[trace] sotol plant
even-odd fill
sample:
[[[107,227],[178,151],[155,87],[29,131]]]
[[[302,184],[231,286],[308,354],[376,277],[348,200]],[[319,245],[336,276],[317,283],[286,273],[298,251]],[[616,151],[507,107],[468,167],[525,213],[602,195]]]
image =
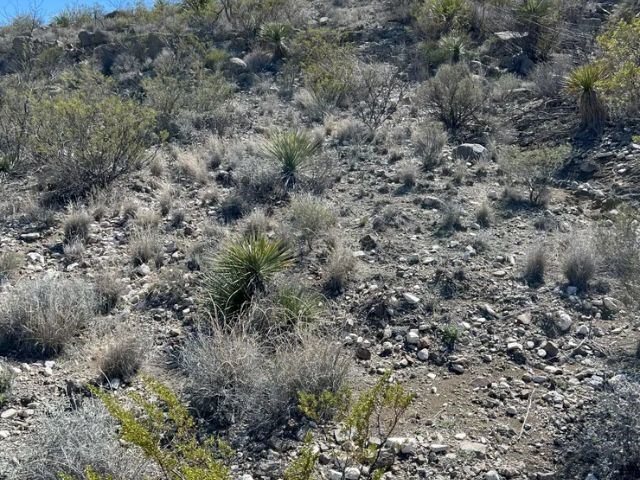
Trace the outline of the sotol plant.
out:
[[[292,258],[289,250],[282,241],[268,239],[262,235],[242,238],[232,243],[213,260],[210,270],[205,273],[204,286],[207,297],[208,306],[214,313],[231,314],[238,312],[248,303],[255,294],[264,290],[267,283],[271,277],[289,266]]]
[[[270,22],[263,25],[260,30],[260,36],[261,40],[273,48],[273,52],[272,61],[278,61],[287,56],[289,49],[286,42],[289,39],[293,32],[291,25],[287,23],[277,22]]]
[[[276,133],[268,140],[264,146],[265,154],[279,165],[281,170],[282,179],[286,187],[293,187],[297,180],[300,168],[314,155],[319,151],[321,145],[319,141],[311,137],[308,133],[301,131],[292,131],[290,132]]]

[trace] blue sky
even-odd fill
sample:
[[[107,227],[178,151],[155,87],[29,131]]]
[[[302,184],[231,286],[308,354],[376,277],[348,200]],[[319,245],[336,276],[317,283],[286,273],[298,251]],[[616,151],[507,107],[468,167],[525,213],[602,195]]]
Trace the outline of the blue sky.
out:
[[[46,21],[50,20],[53,16],[68,6],[89,5],[89,6],[98,5],[108,12],[116,9],[134,5],[137,0],[33,0],[0,0],[0,21],[9,19],[18,14],[32,11],[36,11],[41,18]],[[153,5],[153,0],[143,0],[146,5]]]

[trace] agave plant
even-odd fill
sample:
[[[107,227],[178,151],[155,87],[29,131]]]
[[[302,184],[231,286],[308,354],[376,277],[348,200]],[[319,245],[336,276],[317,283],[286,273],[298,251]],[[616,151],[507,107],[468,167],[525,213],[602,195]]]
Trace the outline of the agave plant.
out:
[[[271,240],[262,235],[256,235],[248,238],[244,237],[230,244],[214,258],[210,270],[204,275],[204,288],[208,297],[208,307],[216,314],[226,315],[236,313],[240,311],[247,306],[255,294],[264,291],[269,280],[277,273],[285,269],[290,265],[292,258],[290,251],[282,241]]]
[[[604,66],[594,63],[581,66],[572,71],[567,82],[567,90],[579,96],[579,108],[582,127],[586,130],[590,130],[596,133],[600,133],[603,129],[606,118],[606,109],[598,93],[598,88],[600,84],[605,77],[605,71]]]
[[[266,155],[276,162],[280,166],[283,181],[286,187],[291,187],[295,185],[300,167],[316,153],[319,151],[321,145],[319,141],[311,137],[308,133],[299,130],[289,132],[277,133],[271,136],[264,146],[264,151]]]
[[[263,42],[270,44],[273,48],[273,61],[278,61],[285,57],[288,53],[288,47],[285,42],[292,34],[293,30],[290,24],[279,22],[270,22],[263,25],[260,30],[260,37]]]

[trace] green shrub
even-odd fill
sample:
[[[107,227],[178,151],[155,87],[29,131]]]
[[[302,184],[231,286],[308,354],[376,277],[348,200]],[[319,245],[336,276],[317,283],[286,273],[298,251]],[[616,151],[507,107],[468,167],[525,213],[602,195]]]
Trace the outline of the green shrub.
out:
[[[469,22],[471,10],[471,6],[467,0],[423,0],[415,3],[413,10],[413,23],[414,27],[424,38],[431,39],[437,39],[453,30],[465,30]]]
[[[28,135],[31,119],[31,109],[32,97],[29,91],[23,87],[18,87],[5,82],[0,84],[0,173],[4,171],[10,171],[22,165],[28,152]]]
[[[525,0],[515,12],[518,20],[523,32],[527,32],[527,36],[523,38],[522,45],[525,54],[534,61],[543,61],[548,58],[559,36],[558,29],[558,24],[556,12],[557,10],[552,0]]]
[[[487,98],[486,92],[480,81],[471,75],[468,69],[461,65],[442,65],[434,78],[426,82],[419,94],[426,107],[454,134],[463,129],[469,128],[477,120]]]
[[[132,101],[113,96],[95,101],[78,94],[69,94],[38,102],[34,107],[35,130],[32,136],[32,148],[35,156],[42,166],[38,173],[39,181],[54,199],[69,199],[85,195],[95,188],[106,186],[121,176],[139,168],[144,162],[145,152],[150,143],[150,134],[153,127],[152,112],[137,105]]]
[[[321,143],[306,132],[298,130],[273,134],[265,144],[264,149],[265,154],[279,166],[281,170],[282,181],[287,188],[295,186],[300,170],[321,148]]]
[[[242,238],[230,244],[215,257],[204,277],[204,292],[206,304],[213,313],[230,314],[236,313],[246,307],[254,295],[264,291],[268,281],[277,273],[287,268],[291,262],[291,254],[283,242],[275,240],[270,240],[261,235],[256,237]]]
[[[93,289],[84,280],[50,277],[45,277],[40,279],[24,281],[20,283],[7,293],[0,304],[0,349],[14,349],[18,354],[50,356],[61,352],[70,341],[88,324],[96,310],[96,301]]]
[[[181,404],[175,393],[166,386],[152,379],[147,379],[145,383],[146,393],[151,400],[137,392],[130,395],[130,400],[137,409],[133,409],[114,396],[94,388],[91,391],[102,401],[108,411],[120,425],[120,435],[123,441],[139,447],[147,458],[154,462],[166,480],[230,480],[230,472],[222,460],[231,454],[231,450],[227,445],[212,438],[200,439],[196,429],[196,424],[187,407]]]
[[[507,174],[508,180],[512,185],[518,182],[523,183],[528,188],[528,198],[531,205],[542,207],[547,205],[549,198],[549,187],[556,173],[570,155],[570,147],[566,145],[560,145],[556,147],[546,147],[530,150],[520,151],[516,149],[508,149],[501,154],[500,164],[503,171]]]
[[[601,86],[614,113],[621,118],[636,118],[640,109],[640,100],[637,93],[640,88],[640,17],[636,16],[632,20],[619,22],[597,38],[603,52],[600,61],[604,66],[607,76],[601,80]]]
[[[323,394],[330,403],[342,403],[336,407],[343,422],[345,436],[352,440],[353,445],[340,465],[343,476],[348,468],[358,465],[366,465],[359,478],[369,480],[381,479],[388,468],[381,460],[384,453],[389,447],[388,442],[413,401],[414,395],[408,392],[400,385],[390,381],[391,373],[386,373],[370,388],[361,393],[356,400],[352,402],[350,392],[327,396]],[[300,480],[311,480],[315,471],[314,466],[317,458],[303,448],[300,458],[293,462],[285,474],[285,478]],[[302,401],[301,410],[307,412],[316,405],[326,403],[321,396],[301,392],[300,397]]]
[[[356,88],[356,79],[354,75],[354,54],[352,45],[343,43],[335,33],[320,29],[313,29],[305,32],[303,38],[296,38],[296,53],[302,68],[302,74],[305,87],[326,110],[330,107],[343,104]]]

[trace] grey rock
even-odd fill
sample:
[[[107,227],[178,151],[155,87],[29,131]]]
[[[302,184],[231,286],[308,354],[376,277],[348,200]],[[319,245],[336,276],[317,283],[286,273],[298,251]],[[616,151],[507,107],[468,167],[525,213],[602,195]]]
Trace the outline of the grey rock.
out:
[[[465,143],[458,146],[453,149],[453,157],[459,159],[467,161],[475,161],[483,159],[487,157],[488,153],[487,149],[483,146],[479,144],[469,143]]]

